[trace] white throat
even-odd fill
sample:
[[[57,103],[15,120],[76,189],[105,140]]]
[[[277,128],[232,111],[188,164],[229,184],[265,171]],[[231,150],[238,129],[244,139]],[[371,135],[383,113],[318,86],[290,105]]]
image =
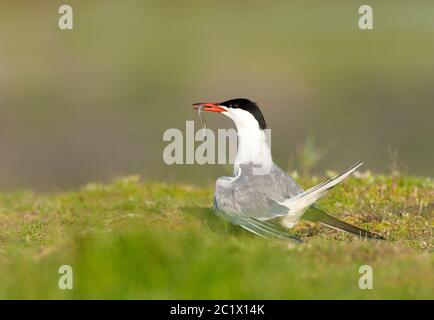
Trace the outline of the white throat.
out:
[[[271,168],[272,162],[272,158],[270,148],[267,142],[267,136],[265,131],[261,130],[257,121],[249,112],[242,110],[235,110],[225,114],[233,120],[237,128],[238,144],[237,155],[234,164],[234,175],[237,175],[241,164],[252,164],[256,167],[264,169]],[[259,174],[262,172],[267,173],[265,170],[258,170]]]

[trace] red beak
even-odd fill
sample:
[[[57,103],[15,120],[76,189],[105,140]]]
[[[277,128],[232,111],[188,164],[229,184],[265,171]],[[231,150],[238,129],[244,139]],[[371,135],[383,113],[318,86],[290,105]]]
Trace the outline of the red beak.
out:
[[[212,102],[214,103],[197,103],[193,104],[193,109],[197,110],[199,106],[204,106],[204,111],[215,112],[222,113],[220,112],[224,112],[228,111],[226,110],[220,106],[219,105],[217,102]]]

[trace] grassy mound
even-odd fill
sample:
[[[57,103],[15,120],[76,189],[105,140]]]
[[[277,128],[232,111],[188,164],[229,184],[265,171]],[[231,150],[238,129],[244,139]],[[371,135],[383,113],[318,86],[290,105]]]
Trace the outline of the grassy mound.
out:
[[[35,194],[31,192],[0,194],[0,298],[105,298],[158,299],[185,298],[210,299],[262,299],[341,298],[425,298],[434,299],[434,266],[432,226],[434,195],[434,180],[429,178],[362,175],[350,178],[318,203],[325,209],[346,221],[384,235],[389,241],[373,241],[361,240],[321,226],[304,222],[296,226],[295,233],[306,240],[306,244],[300,245],[274,240],[266,240],[251,234],[216,217],[210,209],[213,193],[213,186],[206,188],[150,182],[140,182],[138,177],[123,178],[109,185],[89,184],[78,191],[53,194]],[[69,265],[73,268],[74,290],[59,290],[58,285],[60,265]],[[360,265],[370,265],[373,270],[373,289],[361,290],[358,286]],[[320,181],[314,178],[303,178],[302,185],[309,186]]]

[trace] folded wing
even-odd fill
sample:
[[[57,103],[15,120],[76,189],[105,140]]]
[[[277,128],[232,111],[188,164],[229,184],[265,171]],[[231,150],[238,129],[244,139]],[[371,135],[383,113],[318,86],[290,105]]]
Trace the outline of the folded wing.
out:
[[[345,231],[352,234],[371,239],[384,240],[386,239],[381,236],[366,230],[357,227],[347,223],[339,220],[329,215],[322,210],[315,206],[311,206],[309,210],[301,218],[308,221],[316,222],[335,229]]]

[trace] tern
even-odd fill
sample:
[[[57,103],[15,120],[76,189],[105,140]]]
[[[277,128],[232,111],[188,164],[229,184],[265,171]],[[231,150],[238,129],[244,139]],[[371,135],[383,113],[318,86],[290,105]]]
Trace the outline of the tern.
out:
[[[203,111],[220,113],[230,118],[234,123],[237,131],[238,143],[237,153],[234,164],[233,177],[220,177],[216,182],[213,209],[218,216],[255,234],[268,238],[277,238],[295,241],[299,243],[304,241],[287,231],[296,225],[300,219],[316,222],[329,227],[363,237],[373,239],[384,239],[383,237],[336,219],[314,204],[314,203],[363,164],[359,162],[337,176],[305,190],[283,170],[274,164],[264,131],[267,127],[264,117],[259,107],[256,103],[244,98],[239,98],[217,103],[193,103],[194,108]]]

